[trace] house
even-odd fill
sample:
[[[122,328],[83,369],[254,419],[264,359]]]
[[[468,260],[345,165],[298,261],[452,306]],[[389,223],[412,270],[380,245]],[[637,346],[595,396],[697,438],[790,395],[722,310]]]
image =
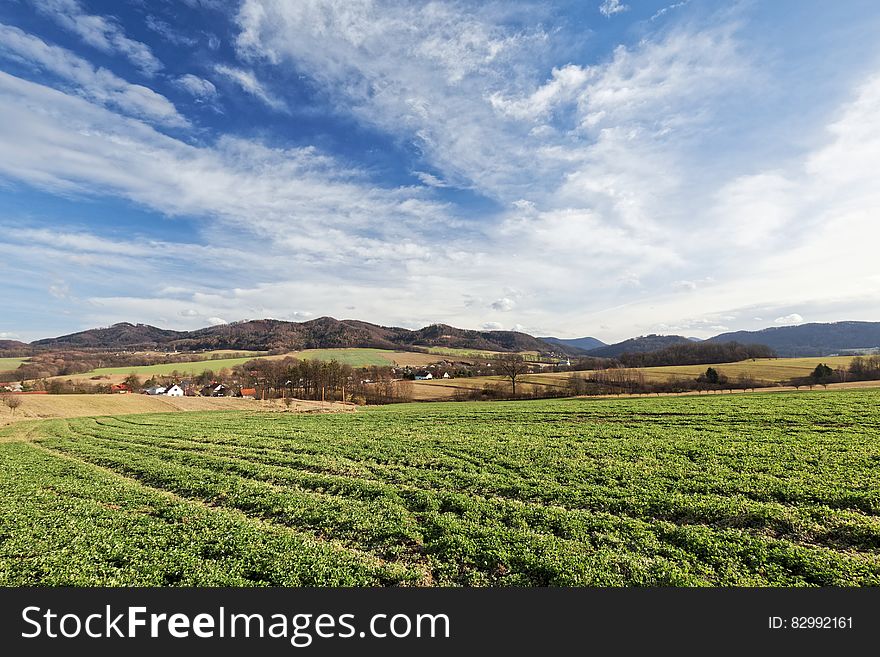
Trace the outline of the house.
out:
[[[113,394],[127,394],[132,391],[130,385],[124,384],[112,384],[109,391]]]
[[[416,372],[414,376],[415,380],[429,380],[433,379],[433,375],[427,371],[419,371],[421,372]]]
[[[166,387],[156,385],[158,386],[153,386],[144,390],[144,394],[153,396],[160,395],[165,395]]]
[[[444,379],[450,379],[451,377],[448,371],[446,373],[445,371],[442,377]]]
[[[221,383],[217,383],[215,382],[203,387],[200,391],[200,395],[204,397],[221,397],[226,395],[227,387]]]
[[[255,398],[257,392],[255,388],[241,388],[240,392],[240,396],[244,398]]]
[[[184,391],[179,385],[175,384],[166,389],[164,393],[161,393],[166,396],[177,397],[184,397]]]

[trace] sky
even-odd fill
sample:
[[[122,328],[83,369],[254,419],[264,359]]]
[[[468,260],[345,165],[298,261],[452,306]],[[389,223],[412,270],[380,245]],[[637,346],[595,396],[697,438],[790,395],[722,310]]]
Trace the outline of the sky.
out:
[[[822,1],[599,0],[474,2],[367,0],[2,0],[0,18],[0,339],[31,340],[126,321],[182,330],[260,317],[299,321],[325,316],[415,328],[439,322],[472,329],[509,329],[566,338],[593,336],[608,342],[655,332],[707,337],[723,332],[817,321],[880,320],[880,215],[880,6],[872,0]]]

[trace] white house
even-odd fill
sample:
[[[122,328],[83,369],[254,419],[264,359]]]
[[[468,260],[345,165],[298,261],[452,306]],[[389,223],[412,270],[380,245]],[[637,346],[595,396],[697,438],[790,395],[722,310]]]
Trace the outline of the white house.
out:
[[[164,395],[166,392],[166,388],[162,386],[153,386],[144,390],[144,394],[153,396],[160,395]]]
[[[184,391],[179,385],[175,384],[166,389],[163,394],[166,396],[179,397],[184,397]]]
[[[449,379],[451,378],[449,372],[447,371],[446,373],[445,371],[442,377],[444,379]]]
[[[425,371],[421,371],[416,373],[414,377],[415,380],[429,380],[433,379],[433,375],[429,372]]]

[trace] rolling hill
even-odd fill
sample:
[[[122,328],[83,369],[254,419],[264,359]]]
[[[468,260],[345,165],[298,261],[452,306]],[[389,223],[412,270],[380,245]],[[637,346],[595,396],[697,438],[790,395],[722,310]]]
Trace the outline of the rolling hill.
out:
[[[15,340],[1,339],[0,342],[0,354],[11,356],[23,355],[28,353],[32,350],[29,344]]]
[[[570,339],[562,339],[554,337],[540,337],[539,339],[552,344],[556,344],[564,347],[576,349],[585,352],[607,346],[607,344],[593,337],[586,337]]]
[[[298,351],[310,349],[366,348],[398,350],[415,350],[440,347],[486,351],[532,351],[544,353],[559,352],[575,354],[580,352],[564,345],[552,344],[523,333],[512,331],[475,331],[437,324],[414,330],[395,327],[387,327],[356,320],[337,320],[328,316],[305,322],[291,322],[269,319],[245,321],[188,331],[173,331],[142,324],[119,323],[107,328],[92,329],[54,338],[38,340],[30,346],[43,350],[76,349],[132,350],[140,349],[190,351],[223,349],[269,351]]]
[[[658,351],[677,344],[692,344],[691,340],[682,336],[674,335],[660,335],[653,334],[630,339],[617,343],[589,350],[589,356],[612,358],[625,353],[645,353]]]
[[[832,323],[812,323],[795,326],[773,327],[755,331],[741,331],[726,333],[710,338],[709,342],[720,342],[735,341],[743,343],[763,344],[769,346],[781,357],[799,357],[822,356],[846,352],[850,350],[868,349],[880,347],[880,322],[844,321]]]

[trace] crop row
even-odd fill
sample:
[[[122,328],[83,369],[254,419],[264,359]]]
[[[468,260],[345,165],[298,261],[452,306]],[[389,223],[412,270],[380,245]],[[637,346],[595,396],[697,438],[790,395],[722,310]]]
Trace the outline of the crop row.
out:
[[[149,487],[172,492],[194,502],[241,513],[279,531],[301,532],[359,554],[368,553],[435,584],[759,584],[880,584],[880,537],[876,392],[712,398],[402,406],[342,416],[270,416],[215,413],[87,419],[55,424],[42,444],[54,452],[109,469]]]

